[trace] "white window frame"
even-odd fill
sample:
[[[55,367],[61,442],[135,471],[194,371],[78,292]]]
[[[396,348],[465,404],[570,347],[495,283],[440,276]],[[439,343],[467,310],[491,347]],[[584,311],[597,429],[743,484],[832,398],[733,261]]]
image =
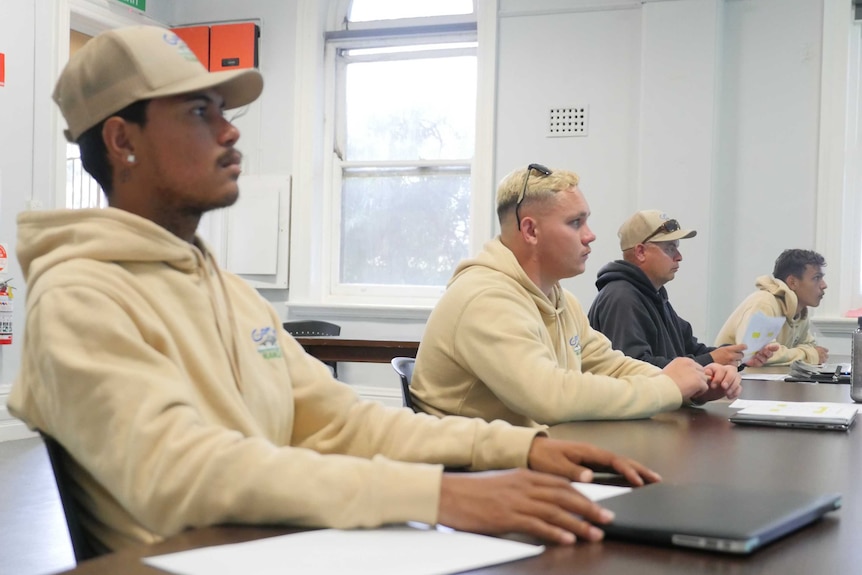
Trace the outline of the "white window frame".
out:
[[[70,56],[69,43],[69,31],[73,29],[92,36],[107,30],[124,26],[137,25],[165,26],[165,25],[127,7],[101,0],[54,0],[51,22],[53,30],[51,41],[54,45],[48,48],[54,53],[51,62],[51,89]],[[54,168],[45,178],[47,185],[46,189],[54,191],[43,199],[34,195],[29,206],[33,209],[66,207],[66,141],[62,131],[67,127],[58,107],[52,103],[49,122],[52,134],[51,161]]]
[[[829,288],[828,295],[816,310],[812,322],[824,336],[846,341],[846,337],[856,326],[856,320],[844,316],[846,312],[862,304],[860,275],[862,256],[858,219],[862,213],[862,179],[858,163],[862,151],[857,134],[862,127],[862,114],[859,106],[862,93],[862,27],[854,23],[852,5],[842,0],[824,0],[821,75],[820,119],[815,248],[827,260],[826,277]]]
[[[323,127],[316,129],[310,125],[300,126],[299,141],[317,141],[323,152],[317,180],[314,168],[305,165],[313,155],[299,146],[294,173],[297,193],[293,207],[293,221],[305,220],[292,236],[292,246],[304,248],[292,251],[291,262],[289,305],[295,307],[353,309],[355,313],[369,317],[377,316],[383,309],[389,318],[394,310],[403,310],[404,315],[412,317],[417,310],[431,310],[443,290],[442,286],[404,290],[398,286],[368,290],[373,286],[364,286],[354,289],[332,290],[332,280],[337,269],[331,257],[341,228],[335,214],[340,214],[340,170],[336,169],[332,154],[334,139],[333,117],[335,100],[332,83],[324,81],[335,77],[334,58],[326,53],[321,60],[322,74],[313,74],[309,67],[299,80],[297,89],[307,93],[308,87],[323,82]],[[495,193],[493,152],[495,108],[497,0],[476,2],[476,15],[439,18],[448,24],[457,24],[466,21],[477,20],[477,95],[475,151],[471,165],[470,235],[468,255],[475,254],[494,232],[494,203]],[[349,29],[396,28],[419,24],[415,19],[403,20],[390,20],[383,23],[351,23]],[[337,7],[328,13],[329,30],[336,30],[344,20],[348,2],[339,2]],[[298,57],[302,58],[303,50],[317,46],[325,52],[330,50],[309,32],[301,36]],[[300,11],[312,12],[314,7],[301,0]],[[301,107],[307,98],[298,94],[297,105]]]
[[[469,174],[472,170],[473,160],[464,161],[432,160],[380,161],[351,161],[342,159],[338,153],[345,143],[345,116],[343,90],[344,66],[339,66],[337,52],[345,48],[356,49],[377,47],[448,43],[476,42],[476,32],[424,35],[420,34],[397,38],[373,37],[349,40],[327,41],[325,55],[328,82],[326,100],[328,104],[324,146],[325,154],[325,172],[330,177],[326,193],[330,209],[324,211],[330,216],[325,224],[329,231],[326,235],[331,241],[328,246],[329,266],[325,271],[324,284],[329,286],[329,293],[336,298],[390,301],[394,298],[404,301],[424,302],[431,305],[441,296],[446,286],[402,286],[371,284],[348,284],[339,282],[340,269],[342,174],[345,169],[383,166],[393,168],[432,168],[451,167]],[[452,48],[451,49],[418,51],[411,53],[410,57],[421,58],[430,55],[443,57],[464,55],[477,56],[477,48]],[[402,59],[402,55],[368,57],[356,56],[353,60],[380,61]]]
[[[839,265],[847,269],[841,276],[838,299],[841,306],[841,312],[862,307],[862,230],[859,225],[862,220],[862,153],[862,21],[857,21],[851,27],[849,42],[847,76],[847,115],[845,141],[843,193],[842,230],[847,253],[840,256]]]
[[[297,80],[295,85],[296,145],[293,159],[294,193],[292,197],[291,245],[288,303],[292,316],[312,315],[323,318],[336,313],[339,317],[423,320],[436,303],[438,297],[411,297],[389,298],[378,296],[333,294],[329,288],[330,265],[327,259],[331,249],[331,220],[328,216],[334,208],[329,191],[333,185],[332,170],[323,165],[329,160],[324,141],[331,130],[331,119],[325,111],[332,109],[331,95],[326,95],[325,78],[333,78],[334,70],[327,66],[323,36],[325,30],[339,30],[350,0],[341,0],[325,9],[315,0],[298,0],[297,21]],[[495,231],[495,181],[494,150],[496,103],[495,97],[498,15],[498,0],[484,0],[476,3],[478,78],[477,82],[476,145],[471,173],[470,254],[476,253]],[[354,23],[349,26],[354,30],[371,27],[372,23]],[[404,26],[404,21],[387,21],[386,26]]]

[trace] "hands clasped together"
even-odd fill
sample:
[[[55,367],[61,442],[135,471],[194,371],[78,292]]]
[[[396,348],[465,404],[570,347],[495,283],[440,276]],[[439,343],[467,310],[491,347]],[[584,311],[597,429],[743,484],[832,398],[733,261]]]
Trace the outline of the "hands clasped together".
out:
[[[662,371],[667,375],[672,378],[679,388],[684,400],[694,401],[702,403],[725,397],[732,400],[738,398],[741,392],[741,378],[735,366],[712,363],[706,366],[702,366],[690,358],[678,357],[669,363]]]

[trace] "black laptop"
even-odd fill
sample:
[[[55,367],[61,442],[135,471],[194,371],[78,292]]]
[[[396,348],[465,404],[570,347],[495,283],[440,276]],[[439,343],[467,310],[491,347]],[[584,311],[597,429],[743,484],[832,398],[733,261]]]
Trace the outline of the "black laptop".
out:
[[[602,500],[601,504],[615,513],[615,521],[602,527],[607,537],[634,540],[647,543],[685,547],[725,553],[747,554],[822,517],[825,513],[838,509],[841,504],[841,494],[808,493],[775,489],[756,490],[722,485],[679,485],[660,483],[636,489],[624,494]]]

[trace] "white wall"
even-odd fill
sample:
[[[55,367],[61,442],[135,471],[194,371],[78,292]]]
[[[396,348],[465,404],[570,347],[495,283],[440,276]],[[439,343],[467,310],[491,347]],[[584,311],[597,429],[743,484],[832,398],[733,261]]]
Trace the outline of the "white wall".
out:
[[[185,0],[172,3],[171,24],[176,26],[189,24],[212,23],[246,20],[259,20],[260,31],[259,56],[259,67],[264,77],[264,91],[259,101],[260,113],[254,125],[238,124],[243,131],[238,145],[248,160],[251,173],[260,174],[290,174],[292,165],[294,121],[294,99],[296,2],[245,0],[241,2],[213,2],[209,0]]]
[[[48,92],[37,98],[34,94],[37,15],[35,3],[0,0],[0,52],[5,53],[6,69],[5,87],[0,87],[0,173],[0,242],[4,243],[12,256],[15,246],[16,214],[24,210],[34,184],[34,170],[42,168],[34,151],[34,136],[33,123],[37,110],[44,112]],[[15,331],[12,346],[0,346],[0,436],[6,433],[10,423],[5,407],[5,399],[12,380],[20,365],[21,326],[23,321],[23,298],[15,299],[16,307],[14,318]],[[11,285],[18,287],[24,284],[16,258],[10,256],[7,277],[14,278]],[[15,295],[21,295],[25,291],[19,290]]]
[[[786,247],[814,248],[822,21],[823,3],[819,0],[687,0],[634,2],[601,0],[507,0],[501,1],[496,159],[498,177],[532,161],[577,171],[592,211],[591,224],[598,237],[585,275],[565,282],[587,308],[595,296],[594,275],[605,262],[619,257],[616,229],[625,218],[638,209],[660,208],[700,234],[680,243],[684,259],[676,279],[667,286],[676,310],[694,325],[696,334],[709,344],[735,305],[752,290],[755,276],[771,272],[775,257]],[[590,104],[589,136],[582,138],[546,138],[542,122],[548,107],[563,104]]]
[[[635,207],[627,206],[631,214],[635,209],[656,208],[678,217],[683,226],[699,231],[697,237],[679,242],[684,259],[681,265],[680,282],[675,281],[667,286],[676,311],[698,328],[700,336],[706,338],[706,301],[712,291],[703,281],[719,259],[709,251],[711,233],[710,206],[714,192],[713,171],[716,137],[716,89],[719,76],[717,54],[721,30],[721,0],[647,3],[642,7],[641,82],[641,99],[638,141],[638,197]]]
[[[716,162],[718,184],[713,203],[713,236],[711,248],[724,273],[710,275],[719,283],[711,295],[711,331],[716,332],[736,303],[753,289],[754,277],[771,272],[776,257],[785,248],[814,248],[816,216],[816,197],[823,2],[808,0],[726,1],[722,54],[723,66],[719,121],[719,152]]]
[[[620,254],[615,232],[637,200],[637,140],[640,103],[641,47],[641,14],[639,9],[582,11],[562,11],[546,10],[550,3],[530,0],[509,0],[501,3],[498,64],[496,168],[498,181],[507,173],[535,161],[552,168],[571,169],[580,175],[582,189],[591,209],[590,225],[597,236],[584,276],[562,282],[588,306],[595,293],[595,274],[599,267]],[[551,138],[544,136],[551,106],[589,105],[589,131],[587,137]]]

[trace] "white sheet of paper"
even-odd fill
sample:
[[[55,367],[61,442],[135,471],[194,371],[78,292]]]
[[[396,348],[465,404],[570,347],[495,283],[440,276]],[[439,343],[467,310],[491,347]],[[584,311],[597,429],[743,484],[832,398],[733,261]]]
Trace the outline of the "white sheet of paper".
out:
[[[795,413],[793,414],[811,413],[820,409],[822,415],[824,410],[834,412],[837,410],[843,410],[849,407],[856,408],[858,412],[862,412],[862,404],[843,403],[831,402],[801,402],[761,400],[737,399],[728,406],[733,409],[740,409],[752,410],[760,413],[765,412]]]
[[[783,381],[790,375],[787,373],[754,373],[746,370],[741,373],[741,378],[749,380],[774,381]]]
[[[576,488],[579,492],[592,501],[598,501],[605,499],[631,491],[632,487],[576,482],[572,482],[572,486]]]
[[[775,339],[778,335],[785,321],[785,317],[775,317],[767,316],[759,311],[751,316],[742,341],[747,347],[745,354],[742,360],[743,363],[752,358],[762,347]]]
[[[237,574],[272,575],[318,575],[322,573],[349,573],[355,575],[445,575],[516,560],[541,554],[545,547],[504,539],[454,531],[439,531],[432,528],[420,529],[408,526],[394,526],[378,529],[358,530],[341,530],[329,529],[304,532],[241,543],[209,547],[141,559],[147,564],[177,575],[233,575]]]

